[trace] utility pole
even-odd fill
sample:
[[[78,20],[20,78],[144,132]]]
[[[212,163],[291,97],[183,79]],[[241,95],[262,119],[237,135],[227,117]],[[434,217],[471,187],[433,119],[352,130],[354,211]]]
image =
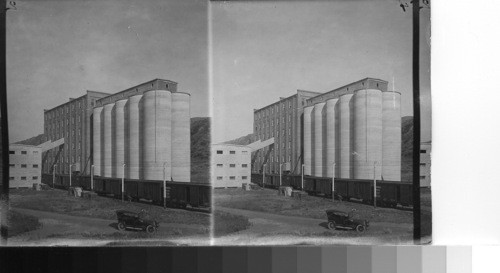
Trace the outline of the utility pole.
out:
[[[280,173],[280,177],[278,190],[281,186],[282,184],[282,163],[280,163],[279,167]]]
[[[73,186],[72,185],[72,168],[73,164],[69,164],[69,176],[70,174],[69,179],[70,177],[69,183],[69,187]]]
[[[91,191],[93,191],[93,187],[94,181],[93,183],[94,169],[94,165],[91,165]]]
[[[164,162],[163,169],[163,207],[166,208],[166,168],[167,162]]]
[[[262,183],[264,190],[265,188],[265,170],[266,164],[263,164],[263,176]]]
[[[122,202],[124,202],[124,182],[125,166],[127,164],[122,164],[122,175],[121,188]]]
[[[53,188],[55,188],[55,172],[57,164],[54,164],[53,169]]]
[[[304,188],[304,170],[305,164],[302,164],[302,170],[301,175],[302,173],[301,182],[301,189],[303,192]]]
[[[334,201],[334,195],[335,189],[334,191],[335,177],[335,168],[336,164],[335,161],[332,165],[332,185],[331,189],[332,195],[332,201]]]

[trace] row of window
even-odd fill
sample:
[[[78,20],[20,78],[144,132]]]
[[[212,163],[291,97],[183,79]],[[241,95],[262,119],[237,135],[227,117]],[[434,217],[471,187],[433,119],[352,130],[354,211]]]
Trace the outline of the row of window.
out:
[[[27,155],[28,153],[28,151],[21,151],[22,156],[23,155]],[[9,153],[10,154],[16,154],[16,151],[14,151],[10,150]],[[38,151],[32,151],[33,154],[37,154],[40,152]]]
[[[217,154],[224,154],[223,150],[217,150]],[[228,152],[230,153],[228,154],[236,154],[236,151],[232,150]],[[241,151],[242,154],[248,154],[248,151],[244,150],[245,151]]]
[[[270,162],[273,163],[275,162],[278,163],[280,162],[279,159],[279,156],[274,157],[272,156],[270,157],[269,158]],[[285,156],[283,156],[281,157],[282,161],[281,162],[284,163],[285,163]],[[291,162],[291,157],[289,154],[288,159],[287,163],[288,162]],[[259,157],[258,160],[261,161],[263,160],[263,157]]]
[[[23,168],[27,168],[27,164],[20,164],[20,167]],[[31,165],[34,167],[32,168],[39,168],[39,166],[40,165],[36,164]],[[17,164],[9,164],[9,167],[14,168],[16,165]]]
[[[257,120],[273,114],[274,114],[274,112],[278,113],[279,109],[279,107],[277,103],[276,105],[269,107],[260,111],[256,113],[256,116]],[[291,109],[292,107],[292,100],[287,101],[289,102],[283,102],[281,103],[281,107],[284,111],[285,108],[285,105],[288,104],[288,108]]]
[[[20,180],[27,180],[27,177],[26,176],[22,176],[21,175]],[[34,176],[33,175],[32,180],[38,180],[38,176]],[[15,180],[15,177],[11,176],[10,175],[9,180]]]
[[[56,109],[45,114],[45,120],[49,120],[53,119],[57,117],[57,115],[61,115],[65,113],[63,112],[69,113],[69,112],[71,108],[71,111],[75,110],[75,108],[81,109],[86,106],[86,101],[84,98],[83,100],[79,100],[75,103],[71,103],[65,106],[58,109]]]
[[[236,180],[236,176],[229,176],[229,180]],[[248,178],[248,176],[241,176],[242,181],[243,180],[247,180]],[[217,176],[216,179],[219,180],[223,180],[223,176]]]
[[[236,166],[236,164],[229,164],[230,169],[231,168],[235,168]],[[241,165],[243,168],[247,168],[248,166],[248,164],[243,164]],[[223,164],[217,164],[217,168],[218,167],[222,168],[223,166]]]

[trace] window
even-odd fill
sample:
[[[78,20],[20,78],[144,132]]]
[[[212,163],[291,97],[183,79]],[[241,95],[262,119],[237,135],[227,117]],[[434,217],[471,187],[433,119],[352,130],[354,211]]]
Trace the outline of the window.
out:
[[[223,164],[217,164],[217,167],[223,167]]]
[[[38,176],[34,176],[33,175],[32,180],[38,180]]]
[[[27,151],[21,151],[21,154],[25,154],[23,155],[27,154]]]
[[[15,164],[9,164],[9,167],[15,167]]]
[[[38,168],[40,166],[37,164],[33,164],[33,168]]]
[[[231,169],[232,168],[236,167],[236,164],[230,164]]]
[[[16,178],[14,177],[9,177],[9,180],[14,180]]]
[[[426,150],[420,150],[420,153],[426,153]]]
[[[21,168],[27,168],[27,164],[21,164]]]
[[[224,178],[221,176],[217,176],[217,180],[222,180]]]
[[[21,177],[21,180],[26,180],[26,177]]]
[[[235,180],[235,176],[230,176],[230,178],[229,176],[230,180]]]
[[[9,154],[15,154],[15,151],[9,151]]]
[[[427,164],[423,163],[420,163],[420,166],[425,166]]]
[[[38,154],[40,152],[36,151],[33,151],[33,154]]]
[[[425,179],[427,177],[425,176],[420,176],[420,179]]]
[[[235,151],[230,151],[230,154],[235,154]]]
[[[223,151],[221,150],[217,150],[217,154],[223,154]]]
[[[247,180],[247,176],[242,176],[242,180]]]
[[[248,166],[248,164],[242,164],[243,169],[244,168],[247,168]]]
[[[243,154],[247,154],[249,152],[247,151],[242,151]]]

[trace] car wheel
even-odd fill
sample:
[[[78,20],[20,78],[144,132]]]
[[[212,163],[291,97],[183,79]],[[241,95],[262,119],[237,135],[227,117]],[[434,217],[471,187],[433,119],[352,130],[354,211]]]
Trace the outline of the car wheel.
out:
[[[359,225],[356,227],[356,231],[359,232],[364,232],[365,231],[365,227],[361,225]]]
[[[336,226],[334,222],[328,222],[328,228],[332,230],[336,229]]]
[[[125,226],[123,222],[119,222],[117,228],[118,226],[118,230],[122,231],[125,230]]]
[[[147,233],[152,234],[156,232],[156,228],[154,226],[150,225],[146,228]]]

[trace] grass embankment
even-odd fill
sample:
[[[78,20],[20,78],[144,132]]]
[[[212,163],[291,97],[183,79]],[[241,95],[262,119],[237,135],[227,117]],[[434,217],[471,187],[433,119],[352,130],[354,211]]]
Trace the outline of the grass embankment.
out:
[[[421,191],[421,236],[423,237],[432,235],[432,206],[431,193],[431,189],[426,188],[422,188]]]
[[[289,197],[281,196],[277,195],[277,191],[269,189],[250,191],[244,191],[240,189],[217,189],[214,193],[215,208],[219,206],[224,207],[241,209],[271,213],[283,215],[305,217],[319,219],[326,219],[326,215],[325,211],[328,209],[336,209],[348,212],[355,208],[353,214],[354,218],[364,219],[373,222],[404,223],[413,223],[412,212],[408,211],[386,208],[376,208],[368,205],[349,202],[341,202],[337,200],[333,201],[325,198],[310,196],[304,196],[301,200]]]
[[[202,225],[209,226],[209,214],[181,210],[167,209],[165,210],[161,207],[148,204],[132,202],[121,202],[121,200],[105,197],[97,196],[93,196],[92,200],[78,198],[68,195],[66,191],[60,190],[34,191],[32,190],[16,190],[11,193],[11,206],[14,207],[53,212],[70,215],[104,219],[117,220],[116,211],[121,209],[139,212],[141,209],[145,209],[153,217],[157,218],[160,222],[173,223]]]
[[[139,212],[141,209],[145,209],[152,217],[157,219],[161,223],[170,223],[190,225],[197,225],[203,227],[199,229],[199,234],[208,234],[210,230],[210,222],[211,214],[193,211],[173,209],[164,209],[159,206],[148,204],[132,202],[121,202],[121,200],[105,197],[97,196],[93,196],[92,200],[78,198],[68,195],[66,191],[60,190],[37,191],[20,189],[11,191],[10,198],[10,204],[13,207],[52,212],[69,215],[105,219],[116,220],[116,211],[121,209]],[[249,223],[247,218],[219,212],[214,212],[213,216],[216,221],[215,227],[215,233],[221,235],[239,231],[248,227]],[[147,235],[139,233],[130,235],[121,235],[135,238],[146,238]],[[173,235],[183,235],[182,229],[172,229]],[[88,237],[96,238],[102,236],[98,234],[88,234]],[[101,235],[103,236],[113,236],[109,235]]]
[[[230,214],[229,213],[219,212],[216,211],[214,214],[214,236],[220,236],[236,232],[247,229],[251,224],[249,221],[249,219],[243,216]]]
[[[42,224],[40,223],[38,218],[33,216],[27,215],[14,211],[8,211],[8,237],[11,237],[40,228]]]

